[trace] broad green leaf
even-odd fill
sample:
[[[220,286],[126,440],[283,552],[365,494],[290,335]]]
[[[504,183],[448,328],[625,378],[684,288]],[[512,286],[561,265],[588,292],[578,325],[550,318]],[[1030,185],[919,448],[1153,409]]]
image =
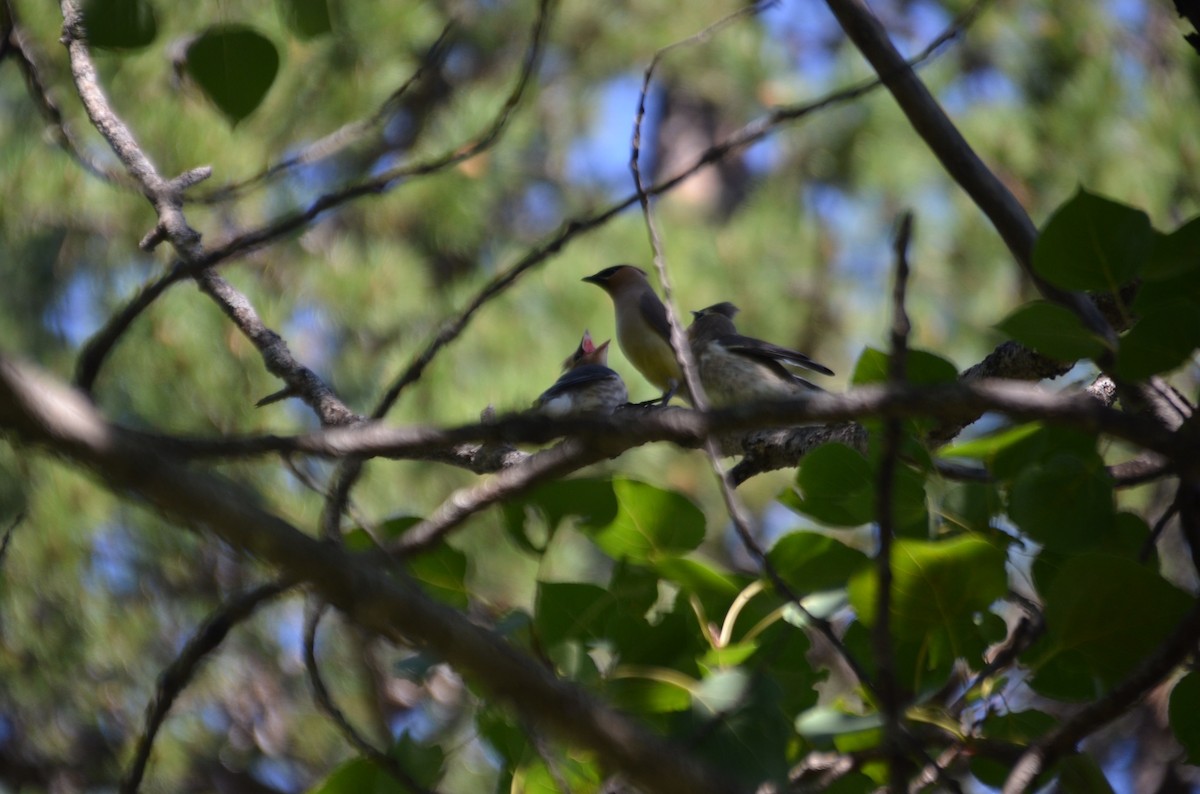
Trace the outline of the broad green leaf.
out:
[[[541,582],[538,586],[534,618],[534,625],[543,646],[551,646],[569,639],[580,639],[591,643],[605,638],[616,608],[617,595],[605,588],[590,584],[570,582]]]
[[[1026,469],[1014,482],[1009,497],[1009,517],[1030,537],[1049,548],[1067,550],[1084,548],[1095,542],[1097,536],[1112,530],[1114,513],[1112,481],[1098,456],[1084,458],[1064,452]]]
[[[278,0],[278,7],[289,29],[301,40],[308,40],[333,31],[328,0]]]
[[[1170,234],[1156,232],[1152,252],[1143,269],[1142,276],[1149,281],[1155,281],[1172,278],[1200,268],[1200,216],[1197,216]]]
[[[799,713],[816,705],[818,697],[817,686],[826,679],[828,671],[824,668],[817,669],[809,658],[811,643],[806,632],[780,620],[769,627],[756,638],[757,650],[747,663],[747,668],[767,676],[777,684],[779,695],[775,705],[789,725]]]
[[[937,512],[942,522],[943,528],[952,533],[967,531],[989,535],[993,534],[992,519],[1003,512],[1003,501],[998,487],[993,483],[964,482],[950,484],[947,488]]]
[[[615,559],[627,559],[651,562],[663,557],[683,554],[699,546],[705,536],[705,518],[703,512],[692,502],[681,494],[637,481],[617,478],[611,483],[618,503],[617,515],[610,523],[593,531],[591,536],[600,548]]]
[[[1041,694],[1058,699],[1079,700],[1090,698],[1112,687],[1132,671],[1134,667],[1158,646],[1175,628],[1192,603],[1192,599],[1151,570],[1132,559],[1097,553],[1085,553],[1066,560],[1043,595],[1046,633],[1022,658],[1035,672],[1030,685]]]
[[[1034,247],[1033,268],[1036,273],[1055,285],[1066,289],[1114,292],[1139,274],[1141,267],[1150,257],[1154,244],[1154,234],[1148,216],[1142,211],[1096,195],[1080,188],[1073,197],[1055,211],[1043,228]]]
[[[575,516],[582,528],[597,528],[611,523],[617,514],[617,501],[611,480],[607,478],[578,478],[551,482],[538,487],[524,497],[507,501],[502,506],[503,521],[506,530],[515,543],[534,554],[543,554],[550,537],[566,517]],[[528,519],[530,510],[537,512],[545,522],[546,536],[536,539],[532,537]]]
[[[1000,715],[992,714],[985,718],[981,727],[980,734],[991,740],[1009,742],[1022,746],[1027,746],[1042,736],[1057,724],[1057,720],[1046,713],[1034,710],[1028,710]],[[1011,766],[982,754],[971,756],[970,769],[974,776],[987,785],[996,788],[1001,788],[1011,771]]]
[[[935,542],[897,539],[892,548],[892,576],[891,629],[895,637],[919,639],[934,633],[943,633],[951,644],[950,650],[955,653],[963,633],[976,630],[974,617],[1004,595],[1007,589],[1004,550],[975,536],[963,535]],[[875,622],[877,579],[874,567],[856,573],[849,583],[850,602],[864,625],[873,626]]]
[[[1114,790],[1094,758],[1083,753],[1066,756],[1057,766],[1058,776],[1058,791],[1062,794],[1114,794]]]
[[[840,444],[827,444],[806,455],[797,474],[799,497],[788,501],[790,506],[820,522],[835,527],[856,527],[874,521],[876,517],[876,472],[870,461],[857,451]],[[897,534],[924,537],[928,531],[928,518],[924,487],[924,475],[902,464],[896,468],[893,490],[893,516]]]
[[[607,680],[604,687],[604,693],[614,706],[634,714],[642,715],[681,712],[691,708],[692,696],[689,690],[673,682],[639,678],[623,677]]]
[[[1120,340],[1116,369],[1117,375],[1133,380],[1141,380],[1156,374],[1176,369],[1189,360],[1200,344],[1200,302],[1184,298],[1156,307],[1140,319]]]
[[[797,483],[800,493],[798,507],[802,512],[823,523],[839,527],[858,527],[874,519],[874,474],[868,460],[860,453],[847,446],[835,443],[821,446],[804,457],[797,475]]]
[[[877,730],[883,726],[882,714],[874,713],[863,715],[853,715],[829,706],[819,706],[811,709],[799,715],[795,721],[795,731],[820,746],[830,746],[833,739],[843,735]]]
[[[932,385],[955,382],[958,377],[958,370],[952,362],[936,354],[918,349],[909,349],[906,355],[906,379],[909,383],[921,385]],[[856,363],[851,382],[855,386],[873,383],[883,383],[888,381],[889,354],[877,349],[868,347],[863,352]]]
[[[1185,751],[1186,763],[1194,765],[1200,764],[1200,673],[1193,671],[1186,675],[1178,681],[1172,691],[1169,704],[1169,721],[1175,736]]]
[[[1021,438],[997,450],[989,463],[989,468],[996,477],[1006,480],[1014,479],[1023,473],[1033,464],[1043,462],[1060,454],[1072,454],[1087,460],[1098,459],[1096,449],[1097,440],[1095,435],[1067,428],[1052,426],[1037,426],[1037,431]]]
[[[443,543],[431,550],[415,556],[408,563],[408,571],[422,586],[427,593],[436,599],[460,609],[468,607],[469,595],[465,582],[467,567],[467,558],[464,553]]]
[[[797,596],[803,596],[816,591],[844,587],[853,573],[870,562],[866,555],[827,536],[818,533],[799,530],[783,536],[769,551],[768,560],[789,585]]]
[[[1094,358],[1102,353],[1105,346],[1101,339],[1087,329],[1077,315],[1064,307],[1044,301],[1033,301],[1018,308],[997,324],[997,328],[1016,341],[1048,357],[1064,361],[1073,361],[1079,359]]]
[[[558,757],[554,759],[554,771],[550,770],[539,755],[515,772],[512,791],[524,794],[563,794],[563,789],[559,782],[561,779],[569,792],[595,792],[599,790],[603,777],[600,770],[596,764],[576,756]]]
[[[979,460],[989,465],[1003,450],[1020,444],[1038,433],[1043,426],[1039,423],[1033,422],[1001,429],[988,435],[949,445],[939,450],[938,456],[942,458],[962,457]]]
[[[205,94],[230,121],[235,126],[258,107],[273,83],[279,68],[279,55],[273,43],[259,32],[247,26],[235,24],[224,24],[211,27],[192,41],[186,52],[186,67],[189,74]]]
[[[157,34],[157,24],[154,9],[149,0],[87,0],[82,7],[83,21],[88,43],[94,48],[120,50],[133,50],[145,47],[152,43]]]
[[[371,759],[359,756],[340,765],[323,781],[309,790],[308,794],[407,794],[411,790]],[[445,756],[444,752],[439,746],[419,744],[407,736],[397,742],[389,752],[403,770],[420,785],[431,789],[441,777]]]
[[[678,717],[675,734],[689,737],[691,750],[751,791],[766,781],[786,780],[788,768],[787,747],[793,736],[792,723],[779,709],[780,692],[774,682],[741,669],[735,668],[719,672],[705,679],[694,693],[692,711]]]
[[[1132,513],[1122,512],[1116,514],[1115,519],[1107,531],[1100,531],[1080,536],[1078,546],[1063,546],[1045,547],[1038,554],[1031,567],[1031,573],[1038,592],[1047,592],[1053,580],[1067,560],[1082,552],[1093,552],[1122,557],[1141,563],[1142,550],[1149,536],[1149,528],[1144,520]],[[1150,559],[1152,567],[1156,558],[1152,553]]]

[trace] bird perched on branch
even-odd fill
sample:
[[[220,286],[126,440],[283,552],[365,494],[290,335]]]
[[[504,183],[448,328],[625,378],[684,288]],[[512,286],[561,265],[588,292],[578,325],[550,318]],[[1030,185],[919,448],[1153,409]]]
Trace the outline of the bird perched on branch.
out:
[[[834,375],[831,370],[797,351],[739,334],[732,319],[739,310],[733,303],[723,302],[692,312],[695,318],[688,330],[689,344],[697,364],[699,378],[711,403],[716,407],[757,400],[790,398],[822,389],[792,372],[785,365],[800,367],[827,375]]]
[[[601,287],[612,299],[615,311],[617,340],[625,356],[646,379],[664,392],[661,400],[664,406],[685,383],[670,342],[670,330],[666,309],[647,279],[644,271],[632,265],[620,264],[605,269],[581,280]],[[681,396],[689,400],[686,388]]]
[[[568,416],[589,413],[609,414],[628,401],[628,394],[624,383],[619,374],[607,366],[607,351],[609,340],[597,347],[586,329],[576,351],[563,362],[564,374],[534,402],[534,408],[544,414],[551,416]]]

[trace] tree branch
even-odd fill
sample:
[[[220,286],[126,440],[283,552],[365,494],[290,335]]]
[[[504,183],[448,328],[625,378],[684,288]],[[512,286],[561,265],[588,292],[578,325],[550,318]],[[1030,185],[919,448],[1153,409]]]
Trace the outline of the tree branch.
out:
[[[367,557],[309,537],[275,515],[256,507],[254,496],[223,480],[188,468],[145,441],[107,423],[85,397],[24,366],[0,358],[0,425],[24,442],[36,444],[78,466],[88,467],[115,492],[128,494],[186,526],[204,530],[284,571],[286,575],[302,581],[364,628],[396,642],[415,643],[434,652],[526,718],[567,741],[592,750],[605,762],[645,789],[666,794],[729,794],[738,790],[715,769],[548,671],[497,635],[478,626],[457,611],[430,599],[407,579],[385,571]]]

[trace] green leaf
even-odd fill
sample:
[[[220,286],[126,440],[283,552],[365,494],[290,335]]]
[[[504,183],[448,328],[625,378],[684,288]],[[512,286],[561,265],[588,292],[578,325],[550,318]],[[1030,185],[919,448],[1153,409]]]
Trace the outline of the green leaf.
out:
[[[87,0],[82,7],[83,23],[88,44],[95,48],[117,50],[131,50],[143,48],[152,43],[157,34],[157,24],[154,9],[149,0]]]
[[[617,514],[617,500],[611,479],[605,478],[578,478],[551,482],[538,487],[524,497],[505,502],[502,507],[503,522],[507,532],[520,547],[539,555],[543,553],[550,538],[563,520],[574,515],[582,528],[598,528],[611,523]],[[531,510],[542,516],[547,530],[546,537],[536,540],[530,536],[529,514]]]
[[[1027,746],[1045,734],[1057,724],[1057,720],[1046,713],[1034,710],[1027,710],[1000,715],[992,714],[985,718],[979,733],[989,740],[1007,742],[1023,746]],[[1011,764],[1006,764],[981,754],[972,756],[970,762],[970,771],[983,783],[997,789],[1002,787],[1012,769]]]
[[[573,756],[555,758],[553,772],[548,768],[545,761],[540,757],[535,757],[514,775],[512,791],[524,794],[562,794],[563,790],[558,781],[562,780],[569,792],[594,792],[599,790],[602,780],[602,775],[596,764]]]
[[[1200,268],[1200,216],[1197,216],[1170,234],[1156,232],[1151,254],[1143,269],[1142,276],[1149,281],[1156,281],[1173,278]]]
[[[1105,348],[1101,339],[1088,330],[1077,315],[1064,307],[1044,301],[1034,301],[1018,308],[995,326],[1010,337],[1023,345],[1051,358],[1066,361],[1097,357]]]
[[[307,794],[406,794],[411,790],[371,759],[359,756],[340,765],[325,779],[309,790]],[[406,736],[398,741],[389,753],[410,776],[422,787],[433,788],[441,776],[445,758],[444,752],[438,745],[423,745]]]
[[[871,462],[860,453],[842,444],[825,444],[804,457],[797,475],[800,498],[788,500],[790,506],[820,522],[835,527],[856,527],[876,520],[876,474]],[[898,535],[923,536],[929,531],[923,474],[906,466],[896,468],[893,492],[893,517]]]
[[[469,602],[469,595],[465,582],[467,567],[467,558],[464,553],[443,543],[433,549],[411,558],[408,565],[409,572],[422,586],[425,591],[434,598],[460,609],[465,609]]]
[[[820,746],[829,746],[834,738],[844,735],[878,730],[883,724],[882,714],[853,715],[832,707],[822,706],[808,710],[797,717],[794,725],[796,732]]]
[[[624,677],[612,679],[606,682],[604,692],[613,705],[630,713],[642,715],[659,714],[685,711],[691,706],[692,697],[689,691],[675,683],[649,679]]]
[[[992,519],[1003,512],[1003,502],[998,487],[992,483],[965,482],[949,484],[943,497],[940,507],[936,512],[941,518],[943,528],[954,533],[965,531],[984,534],[989,536],[993,535]]]
[[[279,68],[279,55],[273,43],[264,36],[248,26],[233,24],[212,26],[192,41],[187,49],[185,62],[188,73],[205,94],[230,121],[235,126],[258,107],[273,83]]]
[[[944,447],[937,453],[940,458],[964,457],[979,460],[989,465],[1002,451],[1020,444],[1038,433],[1043,427],[1040,423],[1032,422],[1002,429],[990,434]]]
[[[1169,704],[1169,722],[1176,738],[1185,751],[1186,763],[1194,765],[1200,764],[1200,672],[1193,671],[1179,680],[1172,691]]]
[[[1114,790],[1094,758],[1086,754],[1069,755],[1057,765],[1058,773],[1058,791],[1062,794],[1114,794]]]
[[[1149,259],[1154,246],[1154,234],[1148,216],[1141,210],[1098,196],[1080,188],[1074,196],[1052,214],[1040,234],[1033,251],[1033,268],[1036,273],[1055,285],[1066,289],[1114,292],[1138,275],[1144,263]]]
[[[974,618],[1006,593],[1005,550],[973,535],[963,535],[934,542],[903,539],[896,540],[892,548],[892,573],[891,630],[897,638],[925,639],[932,633],[942,633],[950,642],[950,650],[958,656],[957,647],[966,643],[961,634],[975,631]],[[864,625],[873,626],[875,622],[877,579],[874,567],[854,575],[849,584],[850,602]]]
[[[827,536],[807,531],[793,531],[778,540],[768,553],[768,560],[798,596],[829,589],[844,587],[852,574],[871,562],[866,555]]]
[[[1093,455],[1086,458],[1062,452],[1046,461],[1029,467],[1013,483],[1009,499],[1009,517],[1030,537],[1049,548],[1067,550],[1083,548],[1094,543],[1098,536],[1111,530],[1115,514],[1112,482],[1099,456]]]
[[[1030,685],[1041,694],[1062,700],[1081,700],[1093,697],[1122,680],[1175,629],[1192,604],[1192,599],[1151,570],[1128,558],[1096,553],[1085,553],[1066,560],[1044,594],[1044,614],[1047,632],[1023,657],[1023,661],[1036,670]]]
[[[1117,375],[1132,380],[1141,380],[1156,374],[1173,370],[1188,361],[1200,344],[1200,302],[1183,298],[1158,306],[1139,319],[1136,323],[1120,340],[1116,369]]]
[[[780,693],[774,682],[741,669],[735,668],[719,672],[705,679],[693,694],[693,711],[677,717],[676,735],[688,736],[691,750],[751,790],[764,782],[785,780],[788,770],[787,746],[793,735],[791,722],[778,709]]]
[[[799,510],[821,522],[832,526],[855,527],[868,523],[874,519],[874,475],[869,462],[862,454],[845,445],[833,443],[821,446],[804,457],[797,475],[797,483],[801,495],[797,506]]]
[[[606,636],[608,622],[612,619],[615,608],[616,595],[605,588],[590,584],[570,582],[540,582],[538,586],[534,618],[534,625],[543,646],[551,646],[569,639],[580,639],[591,642],[598,641]]]
[[[663,557],[680,555],[698,547],[705,537],[705,518],[703,512],[692,502],[681,494],[633,480],[616,478],[611,482],[618,506],[615,518],[608,524],[593,531],[591,536],[600,548],[615,559],[627,558],[632,560],[650,562]]]
[[[332,24],[328,0],[278,0],[279,11],[289,29],[301,40],[308,40],[332,32]]]
[[[909,349],[906,355],[906,380],[910,383],[920,385],[932,385],[957,382],[959,371],[952,362],[936,354],[918,349]],[[851,382],[854,386],[876,383],[885,383],[888,379],[889,355],[881,350],[868,347],[863,352],[856,363]]]

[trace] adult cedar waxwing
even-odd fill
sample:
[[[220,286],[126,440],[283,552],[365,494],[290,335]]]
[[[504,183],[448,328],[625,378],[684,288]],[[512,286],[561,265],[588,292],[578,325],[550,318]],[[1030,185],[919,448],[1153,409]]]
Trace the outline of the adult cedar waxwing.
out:
[[[663,391],[662,402],[664,406],[685,382],[669,341],[670,329],[665,307],[651,286],[644,271],[631,265],[622,264],[607,268],[581,280],[600,286],[612,299],[615,311],[617,340],[625,356],[646,379]],[[685,387],[681,396],[688,400],[687,391]]]
[[[566,416],[587,413],[611,414],[615,409],[628,401],[627,390],[619,374],[607,366],[607,356],[608,340],[599,346],[595,346],[589,332],[585,330],[583,337],[575,352],[563,362],[564,374],[534,402],[535,409],[549,416]]]
[[[731,318],[739,311],[733,303],[723,302],[692,313],[696,317],[688,330],[689,343],[696,361],[700,380],[711,403],[715,406],[727,406],[736,403],[767,399],[781,399],[801,395],[808,391],[821,391],[820,387],[792,373],[784,364],[801,367],[827,375],[834,375],[832,371],[799,352],[739,334]]]

